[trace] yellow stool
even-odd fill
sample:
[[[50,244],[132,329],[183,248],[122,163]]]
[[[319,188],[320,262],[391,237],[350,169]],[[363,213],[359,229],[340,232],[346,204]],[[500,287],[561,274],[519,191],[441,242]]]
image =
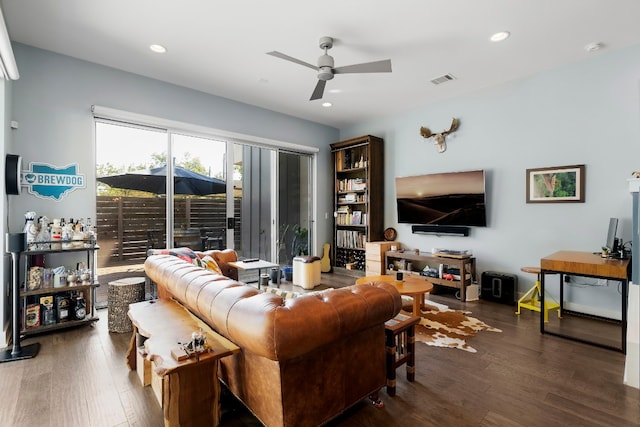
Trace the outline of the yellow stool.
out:
[[[534,286],[521,297],[518,301],[518,309],[515,314],[519,315],[522,307],[533,311],[540,312],[541,310],[540,298],[541,294],[541,284],[540,279],[541,269],[538,267],[522,267],[520,271],[536,274],[537,278]],[[552,310],[557,310],[558,318],[561,318],[560,308],[560,304],[547,294],[545,295],[544,314],[544,322],[549,322],[548,313]],[[553,299],[553,302],[548,301]]]

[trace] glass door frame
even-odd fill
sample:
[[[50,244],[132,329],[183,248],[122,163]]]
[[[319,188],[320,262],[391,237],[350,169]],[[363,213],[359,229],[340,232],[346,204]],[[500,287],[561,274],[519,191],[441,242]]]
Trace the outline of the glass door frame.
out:
[[[309,226],[308,230],[309,250],[313,253],[316,234],[317,180],[317,156],[319,152],[319,148],[253,136],[177,121],[96,105],[91,105],[94,121],[105,121],[165,131],[167,135],[167,157],[168,163],[174,164],[171,135],[177,133],[212,139],[227,141],[226,177],[227,181],[227,227],[226,232],[228,248],[235,249],[233,226],[229,228],[229,218],[234,218],[234,190],[233,179],[234,165],[233,144],[254,146],[273,150],[272,154],[276,159],[275,163],[276,167],[272,167],[271,184],[277,191],[277,155],[283,151],[310,158],[309,183]],[[173,246],[173,168],[170,167],[167,175],[167,204],[166,208],[167,216],[167,246]],[[271,206],[271,232],[273,236],[277,236],[278,221],[277,214],[277,203],[274,197]],[[271,253],[274,255],[275,239],[271,239]]]

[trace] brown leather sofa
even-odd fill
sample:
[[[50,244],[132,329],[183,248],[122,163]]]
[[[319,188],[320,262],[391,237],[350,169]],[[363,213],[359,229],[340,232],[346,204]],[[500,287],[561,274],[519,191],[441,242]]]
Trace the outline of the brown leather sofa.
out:
[[[241,353],[221,359],[219,378],[240,401],[266,426],[288,426],[297,427],[322,425],[384,386],[385,378],[384,322],[397,314],[401,308],[401,297],[393,286],[382,282],[330,290],[285,300],[276,295],[263,292],[235,280],[192,265],[172,255],[151,255],[145,261],[145,273],[157,285],[159,298],[174,298],[218,332],[239,346]],[[235,251],[206,251],[216,260],[222,271],[233,276],[226,263],[236,259]]]

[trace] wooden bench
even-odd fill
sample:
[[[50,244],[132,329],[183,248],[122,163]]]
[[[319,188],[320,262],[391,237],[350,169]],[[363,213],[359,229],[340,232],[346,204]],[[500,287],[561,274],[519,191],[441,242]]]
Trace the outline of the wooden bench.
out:
[[[219,400],[220,385],[217,376],[218,359],[240,352],[239,347],[215,332],[207,325],[174,300],[154,300],[130,304],[128,315],[133,325],[133,332],[126,358],[128,368],[137,371],[143,386],[151,385],[158,401],[162,408],[166,427],[181,426],[214,426],[218,425],[220,415]],[[189,343],[193,333],[201,330],[205,334],[208,351],[189,357],[179,343]]]

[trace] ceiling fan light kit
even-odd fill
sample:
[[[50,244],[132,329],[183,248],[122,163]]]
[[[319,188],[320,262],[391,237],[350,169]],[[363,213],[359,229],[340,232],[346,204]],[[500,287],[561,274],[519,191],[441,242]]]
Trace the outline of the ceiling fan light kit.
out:
[[[333,79],[335,74],[364,73],[391,72],[391,61],[387,60],[377,61],[334,68],[334,59],[326,52],[333,47],[333,38],[326,36],[319,39],[319,47],[325,51],[318,59],[318,65],[315,66],[306,62],[276,51],[269,52],[266,54],[311,68],[318,71],[318,81],[312,93],[310,100],[322,99],[327,81]]]

